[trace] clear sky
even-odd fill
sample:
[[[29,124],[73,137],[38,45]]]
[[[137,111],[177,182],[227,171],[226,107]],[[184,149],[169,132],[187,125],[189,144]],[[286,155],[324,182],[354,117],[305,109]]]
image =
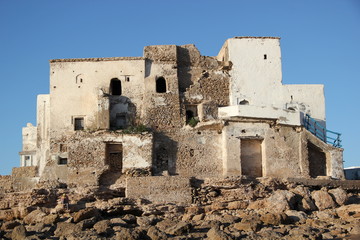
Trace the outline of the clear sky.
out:
[[[360,110],[359,106],[360,84],[360,0],[354,0],[221,0],[184,0],[178,1],[136,0],[128,1],[63,0],[59,1],[41,0],[0,0],[0,75],[1,87],[0,102],[1,106],[0,129],[0,174],[10,174],[11,168],[19,166],[18,152],[22,150],[21,128],[28,123],[36,124],[36,95],[49,93],[49,59],[65,58],[109,57],[124,56],[142,56],[143,47],[147,45],[176,44],[195,44],[203,55],[216,56],[226,38],[237,36],[276,36],[281,37],[283,84],[325,84],[327,125],[329,129],[342,133],[345,166],[359,166]]]

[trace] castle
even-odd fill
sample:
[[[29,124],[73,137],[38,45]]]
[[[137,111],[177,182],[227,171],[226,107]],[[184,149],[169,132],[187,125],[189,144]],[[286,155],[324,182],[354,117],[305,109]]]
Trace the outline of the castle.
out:
[[[282,80],[280,39],[276,37],[234,37],[226,41],[216,57],[202,56],[194,45],[162,45],[145,47],[143,57],[123,57],[50,60],[50,94],[37,96],[37,126],[27,125],[23,130],[23,148],[20,153],[21,167],[14,170],[28,169],[22,179],[35,183],[39,181],[54,180],[75,185],[114,185],[126,187],[126,180],[135,176],[170,176],[203,178],[246,175],[251,177],[310,178],[325,176],[343,180],[343,159],[338,137],[332,138],[328,135],[334,132],[326,132],[324,85],[283,85]]]

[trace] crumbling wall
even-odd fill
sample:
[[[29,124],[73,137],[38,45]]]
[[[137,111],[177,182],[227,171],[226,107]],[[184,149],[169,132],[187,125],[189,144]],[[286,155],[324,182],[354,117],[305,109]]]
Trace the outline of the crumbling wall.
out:
[[[162,171],[168,170],[169,174],[189,177],[192,176],[202,177],[209,176],[220,176],[222,173],[222,162],[221,135],[216,131],[193,129],[189,127],[185,127],[178,131],[176,130],[165,132],[155,135],[154,158],[154,162],[155,166],[160,166]]]
[[[69,136],[64,136],[56,140],[52,139],[51,150],[51,158],[48,162],[46,168],[46,172],[41,180],[59,180],[69,184],[82,185],[98,185],[102,176],[110,173],[116,175],[114,182],[125,172],[134,168],[147,169],[151,167],[152,157],[152,147],[153,145],[151,133],[129,134],[125,134],[121,131],[110,132],[100,131],[91,133],[83,131],[79,131],[74,134]],[[107,153],[106,148],[107,144],[122,144],[121,161],[122,170],[112,171],[107,159]],[[61,158],[66,158],[66,163],[61,162]],[[62,152],[64,148],[66,149],[66,152]]]
[[[141,122],[155,129],[168,129],[181,127],[182,125],[180,114],[179,86],[179,82],[177,74],[177,53],[175,45],[164,45],[162,46],[149,46],[144,48],[144,57],[146,58],[145,77],[145,91],[143,105],[143,113],[141,118]],[[160,78],[164,78],[166,85],[164,91],[157,91],[157,82]]]
[[[11,175],[0,175],[0,194],[3,193],[10,191],[12,188],[12,180]]]
[[[316,177],[311,175],[312,167],[320,167],[309,163],[309,149],[308,145],[312,144],[321,151],[326,158],[326,176],[336,178],[343,179],[342,163],[341,159],[342,149],[336,148],[324,143],[302,127],[296,127],[276,124],[274,121],[267,120],[245,119],[240,119],[236,121],[229,121],[223,131],[224,163],[224,175],[239,175],[244,174],[241,168],[241,141],[244,139],[256,139],[261,141],[262,164],[258,167],[262,167],[262,176],[271,177],[294,177],[303,178]],[[320,161],[316,157],[313,161]]]
[[[187,102],[192,103],[200,103],[206,101],[212,100],[216,106],[229,106],[229,75],[222,71],[206,71],[204,70],[200,78],[189,88],[185,94]]]
[[[155,203],[162,203],[173,202],[179,204],[190,204],[192,201],[190,181],[189,178],[180,177],[176,176],[157,176],[155,177],[146,177],[128,178],[126,182],[126,197],[131,198],[137,199],[144,198],[149,200]]]
[[[12,176],[12,186],[14,190],[15,191],[19,191],[30,190],[34,188],[39,179],[38,176],[38,167],[36,166],[30,166],[28,167],[23,167],[13,168],[11,178]]]

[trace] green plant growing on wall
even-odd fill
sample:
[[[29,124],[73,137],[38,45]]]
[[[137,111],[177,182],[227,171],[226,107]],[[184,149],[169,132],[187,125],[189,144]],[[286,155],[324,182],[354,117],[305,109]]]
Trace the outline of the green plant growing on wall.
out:
[[[133,134],[145,132],[148,132],[149,130],[145,125],[141,124],[134,126],[130,126],[123,130],[122,132],[125,134]]]
[[[188,121],[188,125],[192,127],[195,127],[199,121],[199,120],[193,117]]]

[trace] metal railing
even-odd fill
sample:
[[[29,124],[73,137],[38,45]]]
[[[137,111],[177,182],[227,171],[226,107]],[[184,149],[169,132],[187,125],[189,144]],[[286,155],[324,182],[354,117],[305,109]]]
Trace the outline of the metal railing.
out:
[[[328,130],[317,121],[309,116],[308,114],[305,114],[304,119],[304,124],[305,128],[313,134],[324,142],[332,145],[335,147],[342,147],[340,138],[341,134],[339,133]]]

